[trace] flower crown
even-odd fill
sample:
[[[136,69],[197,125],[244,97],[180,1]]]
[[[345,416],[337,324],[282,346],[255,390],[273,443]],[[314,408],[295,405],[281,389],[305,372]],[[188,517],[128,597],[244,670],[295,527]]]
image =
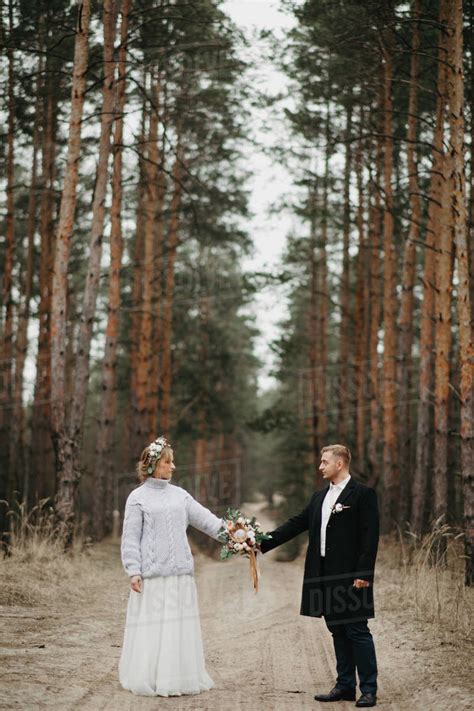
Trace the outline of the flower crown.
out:
[[[170,446],[170,444],[163,435],[155,439],[148,447],[148,457],[149,463],[147,467],[147,473],[152,474],[154,470],[156,463],[160,458],[165,447]]]

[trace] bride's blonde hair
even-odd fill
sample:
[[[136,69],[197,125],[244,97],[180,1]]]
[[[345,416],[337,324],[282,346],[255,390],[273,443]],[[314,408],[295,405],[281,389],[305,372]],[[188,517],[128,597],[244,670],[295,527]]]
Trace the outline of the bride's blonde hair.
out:
[[[136,471],[138,479],[142,484],[148,477],[153,477],[158,462],[163,460],[169,462],[172,456],[173,450],[171,446],[167,445],[163,448],[159,459],[152,458],[150,451],[150,444],[144,448],[136,465]],[[153,471],[149,474],[148,469],[151,465],[153,467]]]

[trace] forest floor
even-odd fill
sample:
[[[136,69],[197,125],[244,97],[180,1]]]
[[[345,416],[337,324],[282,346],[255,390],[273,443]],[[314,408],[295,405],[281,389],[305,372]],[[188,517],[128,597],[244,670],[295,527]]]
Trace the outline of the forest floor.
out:
[[[0,606],[0,708],[33,711],[37,709],[67,709],[125,711],[158,708],[216,710],[250,708],[256,711],[325,708],[313,700],[314,693],[330,691],[336,676],[331,636],[322,620],[299,616],[300,593],[303,570],[303,556],[292,562],[278,562],[276,550],[261,558],[262,581],[258,595],[252,591],[247,559],[220,562],[196,553],[196,576],[207,670],[215,681],[215,688],[200,695],[164,698],[135,696],[120,687],[117,674],[129,587],[121,566],[118,544],[107,541],[89,549],[84,567],[67,572],[68,581],[58,581],[57,596],[45,596],[40,604],[36,604],[26,575],[22,593]],[[379,677],[378,707],[388,710],[411,711],[472,709],[474,696],[473,648],[466,636],[417,619],[413,610],[401,605],[396,572],[383,546],[377,565],[376,618],[370,623],[378,654]],[[274,527],[259,504],[241,505],[248,516],[255,512],[266,529]],[[352,701],[334,704],[341,711],[355,707]],[[14,584],[3,576],[2,586]],[[49,577],[44,586],[52,585]]]

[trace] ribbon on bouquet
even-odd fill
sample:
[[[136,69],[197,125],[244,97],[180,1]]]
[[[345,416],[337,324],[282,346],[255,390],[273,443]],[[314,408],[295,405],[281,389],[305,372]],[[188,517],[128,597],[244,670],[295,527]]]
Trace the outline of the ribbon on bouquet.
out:
[[[257,558],[255,551],[252,549],[248,552],[249,556],[251,573],[253,584],[254,589],[256,594],[258,592],[260,573],[258,565]]]

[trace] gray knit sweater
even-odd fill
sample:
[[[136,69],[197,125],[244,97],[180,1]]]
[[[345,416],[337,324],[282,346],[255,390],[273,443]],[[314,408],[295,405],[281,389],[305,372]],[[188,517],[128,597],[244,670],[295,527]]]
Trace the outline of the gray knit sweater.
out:
[[[184,489],[171,483],[167,480],[149,477],[145,482],[130,493],[126,501],[121,542],[121,556],[123,567],[129,576],[140,575],[144,578],[194,573],[194,562],[186,533],[189,524],[217,540],[217,532],[225,522],[199,503]]]

